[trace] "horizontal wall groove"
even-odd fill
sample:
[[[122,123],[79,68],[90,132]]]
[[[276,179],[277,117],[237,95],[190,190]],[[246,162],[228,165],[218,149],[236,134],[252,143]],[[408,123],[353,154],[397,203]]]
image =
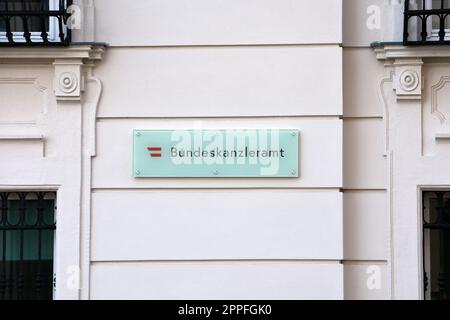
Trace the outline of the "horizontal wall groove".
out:
[[[367,117],[364,116],[360,117],[343,117],[343,121],[345,122],[356,121],[384,121],[384,117],[380,116],[371,116]]]
[[[387,187],[385,188],[345,188],[341,189],[341,192],[345,193],[346,192],[387,192]]]
[[[223,260],[211,259],[212,260],[204,259],[200,259],[198,260],[91,260],[91,265],[102,264],[114,264],[118,263],[127,264],[203,264],[201,263],[220,264],[226,263],[235,264],[246,264],[251,263],[266,264],[270,264],[274,263],[279,264],[341,264],[341,261],[332,259],[328,260],[300,260],[290,259],[286,260],[280,259],[261,260],[253,259],[227,259]]]
[[[172,187],[163,188],[159,187],[159,188],[144,187],[142,188],[91,188],[92,193],[105,192],[155,192],[162,191],[166,192],[175,191],[199,191],[203,192],[207,191],[211,192],[220,191],[246,191],[250,192],[255,191],[269,191],[275,192],[280,191],[294,191],[317,192],[341,192],[341,189],[337,187],[323,188],[301,188],[277,187],[279,188],[271,187],[247,187],[249,188],[241,187],[221,187],[213,188],[209,187],[183,188],[170,188]]]
[[[115,49],[178,49],[176,48],[186,49],[193,48],[191,49],[204,48],[230,48],[267,47],[288,47],[299,48],[338,47],[342,47],[342,43],[263,43],[257,44],[259,43],[252,44],[238,43],[236,44],[190,44],[168,45],[108,45],[108,50]]]
[[[197,119],[206,120],[215,120],[228,119],[226,120],[237,119],[247,120],[256,119],[283,119],[287,120],[292,119],[297,119],[320,120],[342,120],[342,115],[279,115],[281,116],[273,115],[248,115],[236,116],[232,115],[228,116],[224,115],[219,115],[215,116],[173,116],[161,117],[139,116],[97,116],[97,122],[101,122],[123,120],[199,120]]]
[[[385,118],[382,116],[345,116],[344,114],[343,120],[368,120],[372,119],[377,120],[382,120]]]

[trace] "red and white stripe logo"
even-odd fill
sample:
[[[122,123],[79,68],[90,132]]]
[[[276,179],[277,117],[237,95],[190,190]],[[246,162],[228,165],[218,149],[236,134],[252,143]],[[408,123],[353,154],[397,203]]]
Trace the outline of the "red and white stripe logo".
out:
[[[153,158],[161,158],[162,156],[162,148],[160,147],[148,147],[148,151],[150,152],[150,156]]]

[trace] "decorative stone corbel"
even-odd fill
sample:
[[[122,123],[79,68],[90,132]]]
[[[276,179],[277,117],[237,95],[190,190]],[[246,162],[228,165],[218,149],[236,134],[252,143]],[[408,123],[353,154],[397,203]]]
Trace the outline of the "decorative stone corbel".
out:
[[[421,100],[424,87],[424,83],[422,71],[425,58],[433,59],[438,58],[450,58],[450,50],[444,46],[439,47],[421,46],[409,47],[396,44],[373,43],[372,46],[376,54],[377,59],[384,62],[386,67],[392,68],[394,73],[393,86],[395,92],[398,100]]]
[[[84,83],[82,73],[83,60],[79,59],[56,59],[54,63],[55,72],[54,85],[54,90],[57,100],[64,101],[79,101],[81,98],[81,94],[84,89]]]
[[[394,60],[393,67],[394,65],[394,78],[393,87],[396,93],[398,100],[421,100],[422,98],[423,87],[422,68],[423,62],[421,58],[415,59],[410,58],[406,59],[399,58]]]

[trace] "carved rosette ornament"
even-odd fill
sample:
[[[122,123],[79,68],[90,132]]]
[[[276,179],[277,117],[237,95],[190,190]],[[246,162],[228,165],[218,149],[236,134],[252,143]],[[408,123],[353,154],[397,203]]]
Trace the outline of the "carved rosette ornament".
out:
[[[394,63],[395,71],[395,75],[394,88],[396,92],[398,100],[420,100],[422,97],[422,92],[423,88],[422,81],[422,65],[423,63],[421,59],[396,59]]]
[[[63,92],[67,94],[71,94],[72,93],[77,89],[78,85],[78,79],[76,75],[74,73],[70,72],[64,72],[60,75],[59,80],[59,89]]]
[[[54,92],[57,99],[63,101],[65,100],[78,101],[81,99],[81,93],[83,89],[82,76],[81,68],[83,64],[81,60],[64,60],[56,60],[54,64],[55,69]]]
[[[417,89],[420,83],[420,81],[418,73],[414,71],[409,70],[405,70],[400,76],[400,85],[403,91],[410,92],[411,92]]]

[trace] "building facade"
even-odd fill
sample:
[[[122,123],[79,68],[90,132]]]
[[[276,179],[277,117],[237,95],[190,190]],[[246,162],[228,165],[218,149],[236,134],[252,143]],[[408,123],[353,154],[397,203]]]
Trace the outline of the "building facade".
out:
[[[450,175],[446,169],[449,157],[450,48],[446,46],[450,1],[350,0],[132,0],[25,1],[1,0],[0,5],[0,245],[0,299],[42,298],[73,299],[446,299],[449,293],[448,224]],[[221,177],[137,177],[133,165],[133,136],[137,130],[188,130],[278,129],[299,131],[299,177],[287,178]]]

